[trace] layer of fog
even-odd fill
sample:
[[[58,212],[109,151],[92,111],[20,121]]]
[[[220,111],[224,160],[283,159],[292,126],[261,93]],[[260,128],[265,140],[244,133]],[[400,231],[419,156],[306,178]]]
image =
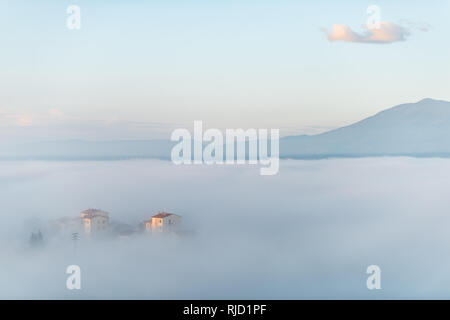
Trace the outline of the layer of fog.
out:
[[[149,160],[94,162],[0,162],[0,298],[55,298],[59,299],[96,298],[206,298],[446,298],[450,297],[450,196],[450,159],[367,158],[303,161],[281,161],[279,175],[261,177],[257,166],[175,166],[169,162]],[[107,241],[80,240],[75,251],[69,234],[60,240],[44,233],[45,246],[40,249],[29,248],[29,234],[45,221],[66,216],[78,216],[81,211],[91,207],[108,211],[113,219],[135,225],[163,209],[183,216],[183,223],[190,233],[180,236],[152,237],[141,235]],[[78,264],[82,271],[82,290],[66,290],[66,266]],[[382,272],[382,289],[369,291],[366,287],[366,267],[373,264],[380,265]]]

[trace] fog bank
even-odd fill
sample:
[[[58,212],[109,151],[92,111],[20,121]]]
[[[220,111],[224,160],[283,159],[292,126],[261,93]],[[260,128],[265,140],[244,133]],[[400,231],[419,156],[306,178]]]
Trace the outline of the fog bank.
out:
[[[145,160],[82,162],[0,162],[0,198],[2,203],[0,231],[0,298],[54,298],[58,299],[99,298],[169,299],[174,298],[198,299],[345,298],[448,298],[450,294],[449,257],[450,227],[448,190],[450,186],[450,159],[366,158],[304,161],[281,160],[279,174],[274,176],[260,176],[258,166],[176,166],[167,161]],[[38,249],[29,248],[29,234],[50,220],[68,216],[72,217],[91,207],[108,211],[111,218],[134,226],[162,209],[181,215],[188,234],[159,237],[142,235],[99,241],[80,239],[75,250],[69,235],[58,238],[44,232],[45,246]],[[66,290],[66,266],[78,264],[82,271],[82,290]],[[366,267],[373,264],[379,265],[382,271],[382,289],[370,291],[366,288]]]

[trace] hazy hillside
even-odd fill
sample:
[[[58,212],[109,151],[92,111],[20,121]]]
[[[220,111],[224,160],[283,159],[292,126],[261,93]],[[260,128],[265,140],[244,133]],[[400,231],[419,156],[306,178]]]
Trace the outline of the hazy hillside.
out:
[[[416,156],[450,156],[450,102],[430,99],[425,99],[415,103],[403,104],[383,111],[373,116],[351,125],[320,134],[310,136],[306,135],[285,137],[280,140],[280,156],[286,158],[358,157],[363,156],[403,155]],[[67,141],[1,145],[0,150],[0,159],[39,159],[72,160],[95,159],[100,160],[134,158],[149,158],[170,159],[170,150],[175,143],[167,140],[117,141],[90,141],[75,140]]]
[[[72,141],[60,141],[33,143],[13,144],[3,145],[0,150],[0,158],[7,159],[34,159],[57,160],[103,160],[118,159],[141,158],[149,158],[170,159],[170,154],[173,143],[167,140],[147,140],[99,141],[70,140]]]
[[[436,155],[450,155],[450,102],[429,99],[425,99],[415,103],[403,104],[383,111],[373,116],[346,127],[339,128],[322,134],[311,136],[295,136],[283,138],[280,143],[281,156],[299,158],[337,156],[401,155],[427,156]]]

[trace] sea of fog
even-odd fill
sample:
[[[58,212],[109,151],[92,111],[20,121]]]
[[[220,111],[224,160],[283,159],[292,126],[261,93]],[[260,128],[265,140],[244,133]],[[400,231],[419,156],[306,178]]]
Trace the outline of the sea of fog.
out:
[[[176,166],[169,162],[152,160],[139,160],[92,162],[0,162],[0,298],[83,299],[123,298],[138,299],[271,299],[362,298],[366,299],[399,298],[450,298],[450,159],[376,158],[299,161],[282,159],[278,176],[260,176],[258,166]],[[47,221],[63,217],[75,217],[86,208],[98,208],[108,211],[112,219],[133,225],[148,219],[161,209],[181,215],[186,233],[179,235],[154,236],[138,235],[108,240],[79,239],[76,250],[69,236],[58,238],[44,232],[44,247],[32,248],[29,244],[30,234]],[[66,267],[73,264],[81,266],[81,290],[67,290],[66,285]],[[381,269],[381,290],[368,290],[366,286],[366,267],[377,264]]]

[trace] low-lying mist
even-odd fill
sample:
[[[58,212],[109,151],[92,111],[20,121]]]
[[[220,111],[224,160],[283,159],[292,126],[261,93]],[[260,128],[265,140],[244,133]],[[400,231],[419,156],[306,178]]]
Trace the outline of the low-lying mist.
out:
[[[0,162],[0,298],[83,299],[123,298],[138,299],[210,299],[393,298],[450,298],[450,196],[450,159],[375,158],[301,161],[281,160],[278,176],[260,176],[258,166],[230,166],[208,165],[176,166],[167,161],[139,160],[92,162]],[[140,234],[111,239],[86,239],[83,235],[75,245],[70,233],[57,235],[43,229],[44,246],[37,248],[30,247],[30,234],[52,220],[64,217],[78,217],[81,211],[89,208],[97,208],[109,212],[111,219],[135,226],[162,210],[181,215],[184,233],[155,236]],[[67,290],[66,285],[66,267],[73,264],[81,266],[81,290]],[[366,267],[374,264],[381,267],[381,290],[368,290],[366,286]]]

